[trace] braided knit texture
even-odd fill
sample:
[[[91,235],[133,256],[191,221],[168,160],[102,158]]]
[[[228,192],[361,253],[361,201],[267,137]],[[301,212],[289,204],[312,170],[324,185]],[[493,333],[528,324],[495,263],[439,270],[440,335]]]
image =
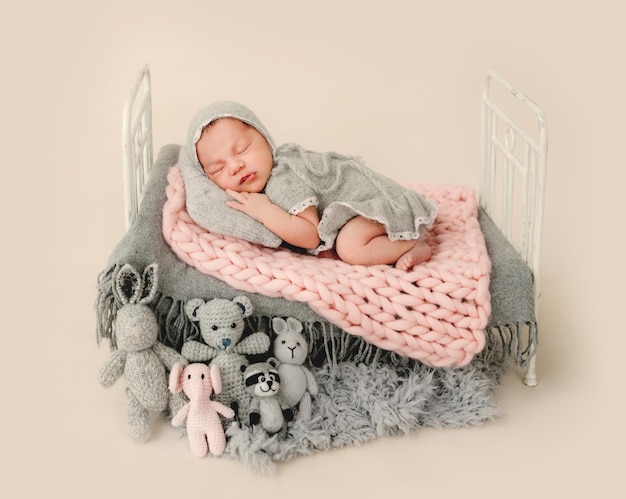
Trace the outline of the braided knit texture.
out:
[[[347,332],[381,348],[415,359],[433,367],[459,367],[467,364],[485,345],[484,329],[487,325],[490,312],[489,280],[491,265],[478,221],[478,205],[473,189],[461,186],[404,184],[431,198],[440,208],[434,225],[424,236],[433,251],[432,259],[408,272],[386,265],[364,266],[347,264],[337,259],[298,254],[288,250],[266,248],[242,240],[211,233],[194,223],[185,208],[185,187],[179,168],[175,164],[168,173],[167,200],[163,208],[163,236],[177,256],[200,271],[223,281],[237,290],[307,303],[318,314]]]

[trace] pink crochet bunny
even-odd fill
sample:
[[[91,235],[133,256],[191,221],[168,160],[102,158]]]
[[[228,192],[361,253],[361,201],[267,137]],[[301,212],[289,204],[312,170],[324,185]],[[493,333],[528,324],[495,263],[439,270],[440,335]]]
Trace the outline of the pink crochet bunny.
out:
[[[171,423],[175,426],[181,426],[186,419],[186,428],[192,453],[199,457],[203,457],[209,452],[214,455],[221,455],[225,449],[226,439],[219,413],[227,418],[233,418],[235,414],[232,409],[210,398],[213,393],[220,394],[222,387],[221,379],[218,366],[214,364],[209,367],[201,363],[194,363],[184,367],[178,363],[171,369],[169,380],[169,390],[175,394],[182,390],[190,399],[173,418]]]

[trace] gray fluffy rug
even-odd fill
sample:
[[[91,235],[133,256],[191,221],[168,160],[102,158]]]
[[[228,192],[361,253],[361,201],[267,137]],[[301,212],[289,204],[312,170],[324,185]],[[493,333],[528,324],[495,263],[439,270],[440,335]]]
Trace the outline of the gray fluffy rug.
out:
[[[491,397],[504,371],[504,364],[492,361],[487,362],[484,355],[477,357],[468,367],[457,369],[433,369],[416,362],[394,367],[387,364],[357,364],[350,362],[324,366],[313,370],[321,390],[315,399],[312,420],[306,422],[296,419],[289,424],[287,435],[271,437],[257,427],[252,429],[233,425],[227,429],[228,443],[223,458],[237,460],[263,474],[272,474],[275,470],[278,462],[320,451],[356,445],[384,436],[407,434],[423,427],[454,428],[476,425],[492,419],[502,413]]]

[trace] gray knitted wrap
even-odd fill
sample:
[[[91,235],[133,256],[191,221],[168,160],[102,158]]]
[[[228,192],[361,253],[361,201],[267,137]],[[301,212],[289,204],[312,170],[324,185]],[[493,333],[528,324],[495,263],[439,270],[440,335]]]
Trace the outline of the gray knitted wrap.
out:
[[[185,185],[187,210],[192,219],[201,227],[220,234],[239,238],[269,247],[278,247],[282,242],[280,238],[254,219],[227,206],[226,202],[233,199],[209,179],[204,172],[197,156],[196,145],[204,128],[213,121],[225,117],[235,118],[253,127],[266,138],[273,155],[275,151],[274,143],[266,129],[254,113],[245,106],[231,101],[222,101],[205,106],[196,113],[189,126],[186,143],[181,148],[178,162]]]

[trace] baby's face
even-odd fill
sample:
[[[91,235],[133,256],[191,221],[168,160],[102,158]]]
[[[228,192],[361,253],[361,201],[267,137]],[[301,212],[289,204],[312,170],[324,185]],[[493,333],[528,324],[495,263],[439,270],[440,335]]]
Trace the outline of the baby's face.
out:
[[[221,118],[205,128],[196,145],[196,152],[201,165],[208,178],[223,190],[230,189],[239,192],[262,192],[270,176],[273,164],[272,154],[268,143],[261,133],[254,128],[234,118]]]

